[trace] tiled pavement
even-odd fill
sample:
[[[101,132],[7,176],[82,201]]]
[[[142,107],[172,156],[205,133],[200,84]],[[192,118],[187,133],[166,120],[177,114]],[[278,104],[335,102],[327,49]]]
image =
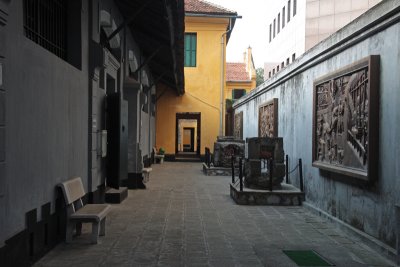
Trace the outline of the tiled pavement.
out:
[[[297,266],[281,251],[286,249],[301,250],[312,249],[337,266],[393,266],[393,264],[361,244],[355,242],[323,219],[308,213],[303,207],[239,206],[232,201],[229,195],[229,187],[230,177],[203,176],[200,163],[168,163],[154,165],[146,190],[130,190],[128,199],[118,205],[113,205],[113,209],[107,218],[106,236],[100,238],[100,244],[90,245],[90,226],[84,227],[82,236],[74,238],[73,244],[60,244],[43,258],[34,266],[211,266]]]

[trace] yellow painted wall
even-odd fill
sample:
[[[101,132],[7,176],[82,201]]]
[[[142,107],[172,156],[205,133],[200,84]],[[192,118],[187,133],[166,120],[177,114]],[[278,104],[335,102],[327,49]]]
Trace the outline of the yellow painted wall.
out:
[[[245,89],[247,94],[253,89],[256,87],[256,83],[255,78],[254,80],[247,82],[226,82],[225,95],[225,99],[232,99],[232,90],[235,89]]]
[[[201,149],[200,153],[204,154],[204,147],[213,148],[213,144],[219,134],[220,116],[220,92],[221,80],[220,76],[221,70],[221,36],[226,31],[228,24],[228,19],[216,18],[185,17],[185,32],[190,33],[197,33],[197,63],[196,67],[185,67],[184,71],[185,77],[185,94],[181,96],[177,96],[175,92],[171,90],[166,90],[164,94],[157,100],[157,105],[156,128],[157,126],[156,141],[157,147],[161,147],[165,148],[167,154],[175,154],[175,145],[176,113],[193,112],[201,112]],[[163,88],[157,88],[157,95],[161,94]],[[225,88],[225,74],[223,83]]]

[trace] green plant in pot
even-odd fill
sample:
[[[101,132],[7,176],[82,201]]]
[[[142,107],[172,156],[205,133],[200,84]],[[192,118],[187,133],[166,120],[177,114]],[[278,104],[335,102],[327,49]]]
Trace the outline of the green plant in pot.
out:
[[[160,146],[158,154],[160,155],[164,155],[165,154],[165,150],[162,146],[161,148]]]

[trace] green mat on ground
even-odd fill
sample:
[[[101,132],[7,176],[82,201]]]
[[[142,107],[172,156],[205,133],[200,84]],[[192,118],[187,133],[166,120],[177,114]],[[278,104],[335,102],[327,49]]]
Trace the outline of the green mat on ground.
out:
[[[315,252],[311,250],[284,250],[283,252],[292,260],[299,266],[334,266],[322,258]]]

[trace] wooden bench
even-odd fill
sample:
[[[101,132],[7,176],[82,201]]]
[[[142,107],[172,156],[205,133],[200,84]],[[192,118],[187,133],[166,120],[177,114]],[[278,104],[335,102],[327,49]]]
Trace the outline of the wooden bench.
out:
[[[85,194],[81,178],[77,177],[58,185],[62,188],[62,189],[67,207],[67,219],[66,238],[66,242],[69,243],[72,241],[73,231],[76,227],[76,234],[80,236],[82,228],[82,223],[92,223],[92,232],[91,237],[92,243],[97,244],[99,235],[105,235],[105,226],[106,216],[111,209],[111,206],[107,204],[89,204],[83,205],[82,198]]]

